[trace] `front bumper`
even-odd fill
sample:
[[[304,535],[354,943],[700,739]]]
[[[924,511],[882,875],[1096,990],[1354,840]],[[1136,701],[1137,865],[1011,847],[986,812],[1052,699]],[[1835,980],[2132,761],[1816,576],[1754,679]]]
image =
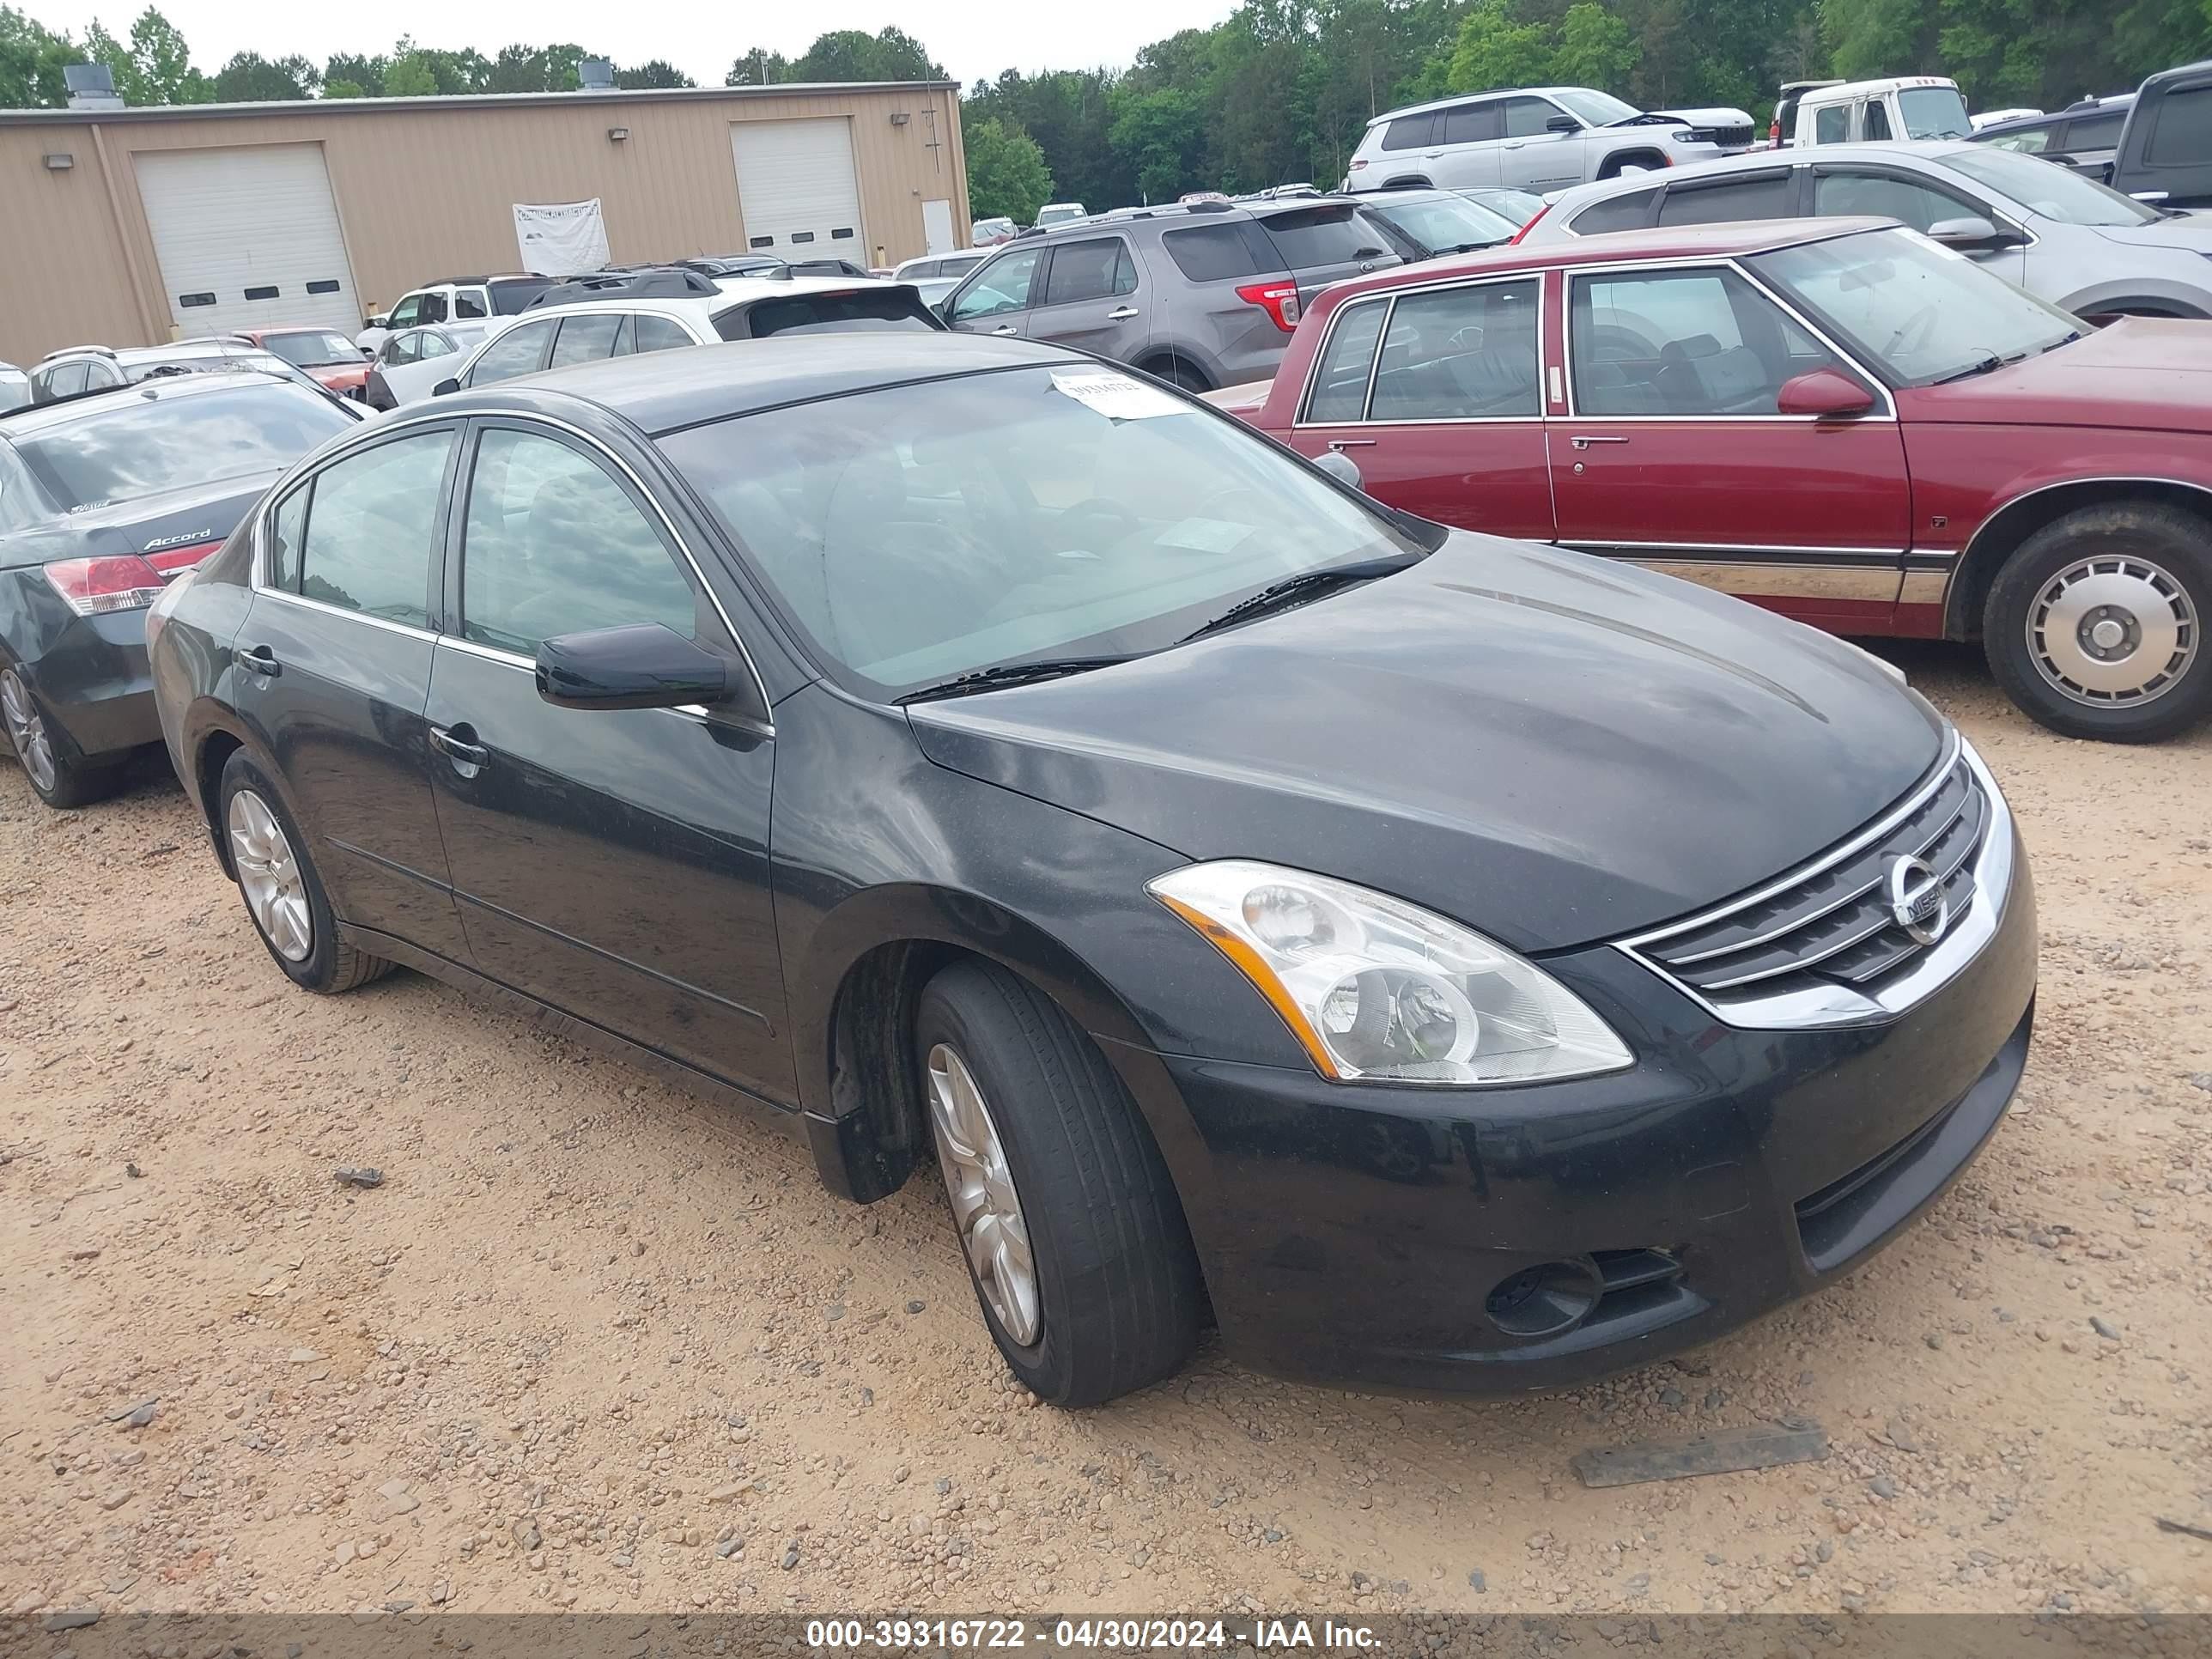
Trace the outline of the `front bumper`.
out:
[[[1334,1084],[1307,1073],[1168,1056],[1124,1074],[1176,1091],[1203,1149],[1196,1180],[1177,1171],[1218,1322],[1231,1352],[1259,1368],[1301,1379],[1395,1390],[1500,1393],[1570,1386],[1708,1340],[1850,1271],[1946,1189],[1992,1133],[2017,1089],[2030,1042],[2038,946],[2032,884],[2016,838],[2001,915],[1982,951],[1938,989],[1892,1020],[1850,1027],[1774,1031],[1732,1028],[1614,948],[1597,947],[1544,963],[1614,1025],[1640,1059],[1632,1070],[1574,1082],[1475,1092]]]
[[[89,758],[120,754],[161,740],[162,734],[154,700],[145,643],[145,610],[140,609],[72,618],[47,641],[38,656],[24,659],[20,667],[31,689],[76,751]]]

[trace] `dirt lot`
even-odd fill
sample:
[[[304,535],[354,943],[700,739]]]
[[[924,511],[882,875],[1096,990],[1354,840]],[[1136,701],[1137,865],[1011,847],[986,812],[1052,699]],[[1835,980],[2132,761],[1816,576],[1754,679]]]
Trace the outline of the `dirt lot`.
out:
[[[1983,747],[2024,823],[2042,897],[2040,1025],[2027,1086],[1991,1149],[1929,1219],[1843,1286],[1702,1352],[1571,1395],[1504,1404],[1397,1401],[1279,1385],[1206,1351],[1182,1376],[1106,1410],[1065,1416],[1014,1393],[986,1340],[932,1179],[865,1212],[826,1196],[799,1147],[410,974],[330,1001],[292,991],[265,958],[173,785],[155,769],[121,802],[54,815],[0,763],[0,1608],[349,1609],[402,1601],[471,1609],[1089,1610],[1431,1608],[1486,1611],[2212,1608],[2212,1544],[2154,1529],[2157,1515],[2212,1526],[2212,737],[2142,750],[2063,742],[2014,714],[1966,653],[1931,649],[1898,656]],[[1835,1443],[1825,1463],[1614,1491],[1582,1490],[1567,1462],[1581,1449],[1793,1414],[1817,1419]],[[381,1167],[380,1190],[341,1188],[333,1168]]]

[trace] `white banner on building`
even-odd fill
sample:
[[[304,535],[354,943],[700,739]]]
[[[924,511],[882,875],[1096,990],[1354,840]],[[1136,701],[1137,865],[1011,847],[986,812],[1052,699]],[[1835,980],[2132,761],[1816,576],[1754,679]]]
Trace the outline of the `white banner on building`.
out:
[[[538,274],[562,277],[599,270],[610,263],[610,253],[599,198],[576,203],[538,205],[514,204],[513,209],[522,270]]]

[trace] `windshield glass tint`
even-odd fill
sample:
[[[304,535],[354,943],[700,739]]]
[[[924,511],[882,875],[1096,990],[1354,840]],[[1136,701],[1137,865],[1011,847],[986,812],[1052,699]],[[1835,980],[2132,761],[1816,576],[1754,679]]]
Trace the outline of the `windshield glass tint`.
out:
[[[1606,125],[1632,118],[1640,112],[1632,106],[1607,94],[1587,88],[1570,88],[1550,94],[1560,104],[1589,125]]]
[[[334,332],[304,331],[264,335],[262,344],[269,350],[301,367],[355,365],[363,362],[362,354],[349,341]]]
[[[2048,218],[2074,225],[2113,227],[2151,223],[2162,217],[2156,210],[2063,165],[2035,155],[1984,146],[1945,158],[1945,165]]]
[[[1449,251],[1471,246],[1492,245],[1510,240],[1519,227],[1477,204],[1452,196],[1415,202],[1386,201],[1373,210],[1422,246],[1432,252]]]
[[[880,694],[896,695],[992,665],[1042,657],[1149,652],[1169,647],[1237,600],[1291,574],[1417,546],[1389,523],[1237,425],[1109,367],[1072,363],[891,388],[720,422],[662,438],[660,447],[713,504],[820,654]]]
[[[192,484],[216,482],[283,467],[354,422],[334,402],[289,384],[270,383],[115,406],[19,442],[19,452],[58,501],[71,510],[125,501]]]
[[[1972,131],[1962,95],[1954,88],[1943,87],[1902,88],[1897,96],[1907,137],[1917,139],[1964,138]]]
[[[1949,378],[1990,360],[2010,361],[2059,343],[2080,331],[2077,319],[1911,231],[1887,229],[1785,248],[1750,258],[1751,266],[1902,385],[1925,385]]]

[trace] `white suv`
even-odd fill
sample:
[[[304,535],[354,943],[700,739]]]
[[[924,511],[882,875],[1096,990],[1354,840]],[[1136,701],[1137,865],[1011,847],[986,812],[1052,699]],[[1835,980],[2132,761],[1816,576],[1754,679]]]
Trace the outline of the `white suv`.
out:
[[[1650,171],[1747,150],[1753,138],[1752,117],[1740,109],[1721,108],[1642,112],[1611,94],[1588,88],[1552,87],[1461,95],[1387,112],[1373,118],[1350,161],[1344,189],[1358,191],[1432,186],[1449,189],[1509,187],[1544,192],[1628,172]]]
[[[410,291],[386,313],[370,316],[354,343],[364,352],[375,352],[389,334],[416,327],[449,322],[480,322],[518,314],[556,281],[550,276],[526,274],[445,278]]]

